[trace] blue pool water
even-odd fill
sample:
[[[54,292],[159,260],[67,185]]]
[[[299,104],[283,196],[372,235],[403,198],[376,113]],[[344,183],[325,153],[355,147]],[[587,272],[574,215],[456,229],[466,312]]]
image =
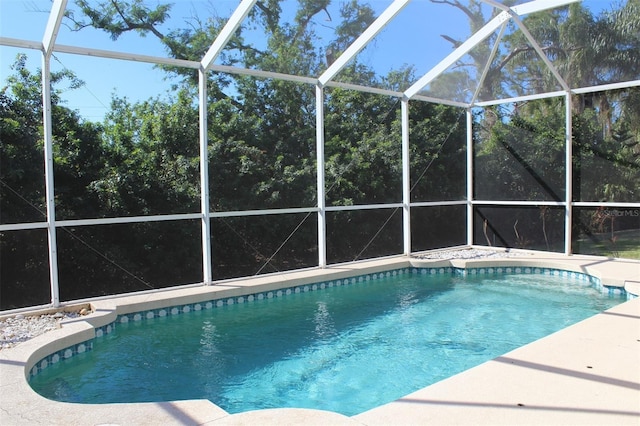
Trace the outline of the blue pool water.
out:
[[[403,274],[319,291],[295,293],[280,299],[268,299],[117,325],[116,331],[95,341],[92,350],[51,365],[32,378],[30,384],[40,394],[54,400],[84,403],[142,402],[190,399],[208,399],[231,413],[267,408],[290,407],[323,409],[353,415],[398,398],[524,345],[622,302],[621,296],[604,296],[588,282],[544,275],[506,275],[476,276]]]

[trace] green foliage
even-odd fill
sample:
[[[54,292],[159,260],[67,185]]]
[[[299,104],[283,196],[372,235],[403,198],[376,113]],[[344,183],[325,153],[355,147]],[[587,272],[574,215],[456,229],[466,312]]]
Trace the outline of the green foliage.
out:
[[[185,213],[199,211],[199,144],[198,113],[191,98],[182,91],[175,102],[170,104],[153,99],[131,105],[126,98],[114,98],[111,111],[105,119],[102,145],[105,149],[105,166],[101,177],[94,180],[91,186],[99,196],[105,209],[102,214],[108,216]]]
[[[13,223],[23,221],[35,221],[44,219],[44,179],[42,175],[43,153],[40,127],[41,119],[38,114],[41,110],[38,105],[31,102],[31,98],[19,100],[11,93],[7,93],[8,88],[4,88],[0,94],[0,205],[0,220],[4,223]]]
[[[562,116],[563,102],[553,101],[535,101],[524,107],[515,106],[510,115],[501,118],[491,127],[488,138],[479,141],[475,159],[476,198],[486,200],[542,200],[561,201],[564,197],[564,180],[565,172],[563,167],[565,147],[565,137],[564,120]]]
[[[474,133],[477,147],[475,167],[476,197],[483,199],[525,200],[563,200],[564,170],[559,166],[564,161],[564,106],[562,102],[539,100],[521,105],[512,105],[508,111],[488,107],[478,116]],[[638,56],[629,53],[638,51],[638,1],[632,0],[615,9],[594,16],[580,3],[527,16],[523,21],[544,52],[570,87],[581,87],[635,79],[639,76]],[[633,202],[638,200],[640,183],[637,113],[637,89],[582,94],[572,99],[573,145],[573,201]],[[560,87],[556,78],[537,56],[530,43],[520,31],[505,35],[505,48],[488,73],[499,72],[503,87],[516,94],[536,93]],[[523,232],[523,224],[526,215],[504,209],[492,213],[489,221],[477,225],[497,229],[502,223],[519,221],[520,232],[504,231],[503,245],[519,245],[516,236],[528,233],[527,244],[534,247],[542,234],[535,229]],[[596,214],[595,210],[588,215],[575,216],[574,231],[575,235],[592,236],[599,232],[594,225]],[[610,223],[611,229],[637,229],[639,224],[632,218]],[[492,98],[503,92],[488,84]],[[476,236],[476,240],[483,241],[485,236]]]
[[[463,109],[426,103],[412,103],[410,107],[410,119],[411,197],[412,201],[427,201],[460,200],[465,199],[466,195],[466,115]]]
[[[325,112],[325,126],[326,138],[325,145],[327,193],[327,202],[335,205],[370,204],[400,201],[401,191],[401,137],[399,113],[400,109],[399,101],[391,98],[343,89],[332,89],[328,94]]]

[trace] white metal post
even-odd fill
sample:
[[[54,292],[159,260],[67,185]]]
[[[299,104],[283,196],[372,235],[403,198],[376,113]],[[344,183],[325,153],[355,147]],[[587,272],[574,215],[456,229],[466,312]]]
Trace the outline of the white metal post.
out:
[[[210,212],[209,201],[210,197],[209,190],[208,167],[208,138],[207,115],[207,75],[209,69],[255,4],[257,0],[242,0],[201,60],[199,71],[199,117],[200,125],[199,129],[201,186],[202,248],[203,274],[203,281],[204,285],[211,284],[213,280],[212,267]]]
[[[401,99],[402,133],[402,163],[403,207],[403,230],[404,254],[408,257],[411,253],[411,231],[410,204],[411,200],[410,187],[410,144],[409,113],[409,103],[408,99]]]
[[[200,173],[201,195],[201,221],[202,243],[203,282],[206,286],[212,282],[212,266],[211,243],[210,212],[209,176],[208,171],[208,137],[207,106],[207,71],[201,67],[199,71],[199,134],[200,156]]]
[[[572,255],[572,243],[573,191],[573,173],[572,169],[573,165],[573,149],[572,142],[573,138],[572,125],[572,95],[571,91],[567,91],[566,96],[565,108],[566,120],[566,127],[565,168],[565,255]]]
[[[324,128],[324,89],[318,84],[316,87],[316,144],[317,166],[317,181],[318,231],[318,264],[320,268],[325,268],[327,264],[326,253],[326,218],[325,169],[324,146],[325,141]]]
[[[49,267],[51,299],[51,304],[55,307],[60,306],[57,248],[55,202],[53,144],[50,66],[50,60],[53,48],[68,0],[55,0],[52,7],[43,37],[42,50],[42,94],[43,116],[44,157],[45,196],[47,221]]]
[[[55,307],[60,306],[57,247],[55,206],[54,171],[53,148],[52,123],[51,92],[50,79],[50,55],[44,53],[42,62],[43,116],[44,148],[45,163],[44,166],[45,184],[45,188],[49,258],[49,266],[51,297],[51,304]]]
[[[471,108],[466,109],[467,138],[466,136],[466,184],[467,206],[467,245],[473,245],[474,230],[473,191],[474,182],[473,177],[474,168],[473,170],[474,158],[473,151],[474,147],[473,140],[473,114]]]

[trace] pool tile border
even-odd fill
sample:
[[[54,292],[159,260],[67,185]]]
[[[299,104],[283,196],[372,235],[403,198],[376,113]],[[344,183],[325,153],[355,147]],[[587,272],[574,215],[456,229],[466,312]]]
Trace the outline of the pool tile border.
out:
[[[92,350],[95,338],[70,346],[56,352],[55,352],[40,360],[32,367],[29,373],[29,379],[30,379],[45,369],[64,360],[69,359],[78,355]]]
[[[450,266],[444,267],[405,267],[377,273],[369,273],[346,278],[336,279],[260,292],[240,296],[224,297],[200,302],[172,306],[118,315],[115,321],[109,324],[95,328],[95,338],[61,349],[47,356],[36,362],[29,372],[28,381],[50,366],[62,361],[92,350],[96,340],[106,336],[115,331],[117,324],[121,324],[177,315],[194,311],[210,310],[221,307],[252,302],[285,297],[290,295],[361,283],[374,280],[409,274],[431,275],[448,274],[464,276],[515,274],[556,276],[579,281],[596,287],[604,294],[619,296],[626,295],[627,301],[635,296],[619,287],[604,286],[599,278],[584,273],[555,268],[551,268],[524,266],[505,266],[470,268],[461,268]]]

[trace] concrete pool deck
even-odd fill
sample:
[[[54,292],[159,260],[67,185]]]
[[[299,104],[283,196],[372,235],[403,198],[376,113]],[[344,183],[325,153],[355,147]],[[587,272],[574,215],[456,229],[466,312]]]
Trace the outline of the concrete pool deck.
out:
[[[462,268],[522,266],[564,269],[600,277],[602,285],[624,287],[636,295],[640,290],[640,261],[538,253],[520,257],[477,259],[433,260],[399,257],[261,277],[224,282],[211,286],[198,286],[125,296],[91,302],[93,314],[64,322],[62,328],[37,337],[13,348],[0,351],[0,425],[66,425],[85,424],[154,425],[186,424],[229,425],[301,424],[316,425],[517,424],[591,424],[640,425],[640,298],[633,299],[544,338],[392,402],[352,417],[317,410],[287,409],[262,410],[231,415],[207,400],[135,404],[75,404],[55,402],[42,397],[32,390],[26,379],[33,365],[52,353],[93,338],[97,327],[102,327],[114,321],[117,315],[257,292],[409,266],[428,267],[452,266]]]

